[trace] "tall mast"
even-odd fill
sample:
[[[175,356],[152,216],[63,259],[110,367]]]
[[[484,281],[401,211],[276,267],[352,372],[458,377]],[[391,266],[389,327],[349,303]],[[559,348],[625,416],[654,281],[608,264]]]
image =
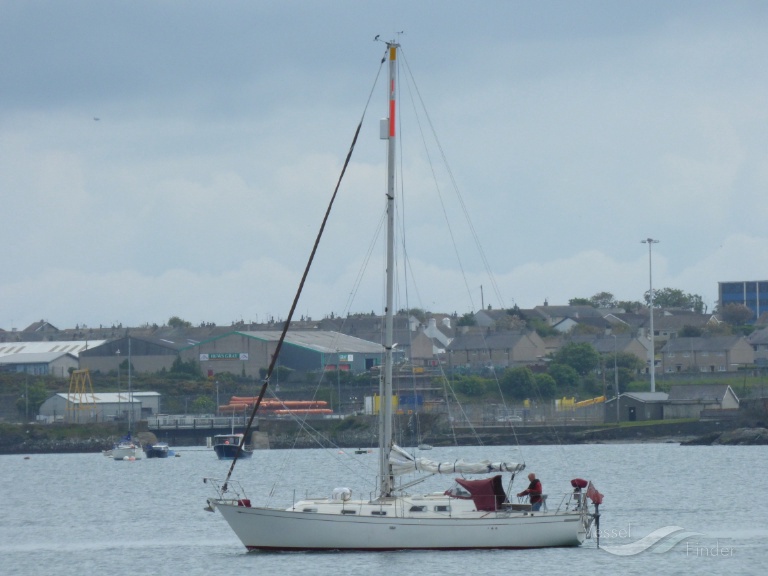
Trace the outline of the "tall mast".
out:
[[[399,45],[395,43],[388,43],[389,61],[389,112],[386,135],[388,142],[387,189],[387,243],[385,333],[384,337],[385,359],[380,412],[379,442],[380,487],[382,497],[391,496],[393,489],[394,479],[389,461],[389,454],[392,444],[392,383],[393,359],[394,251],[394,217],[396,133],[396,86],[397,52]]]
[[[132,435],[133,431],[133,409],[132,380],[131,339],[132,338],[128,337],[128,376],[129,398],[129,431]]]

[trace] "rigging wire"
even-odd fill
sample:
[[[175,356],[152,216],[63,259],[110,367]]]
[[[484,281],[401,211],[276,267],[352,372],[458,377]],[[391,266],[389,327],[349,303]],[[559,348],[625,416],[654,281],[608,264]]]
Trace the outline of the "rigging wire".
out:
[[[413,109],[423,112],[425,120],[451,183],[454,194],[457,198],[483,264],[499,301],[504,308],[503,300],[498,285],[492,272],[478,235],[469,214],[459,188],[428,112],[425,104],[409,66],[405,53],[401,49],[401,57],[407,73],[405,76],[408,92]],[[476,309],[455,237],[434,165],[421,120],[421,114],[415,113],[416,121],[431,172],[434,185],[459,268],[472,309]],[[492,372],[505,413],[509,412],[506,403],[496,370],[492,368]],[[477,440],[481,442],[478,432],[472,425],[463,408],[457,399],[457,405],[462,413],[463,420],[470,424],[470,428]],[[456,400],[456,393],[441,368],[443,373],[444,391],[449,389]],[[514,426],[512,432],[519,448],[519,442],[516,430]],[[486,341],[485,334],[481,334],[486,350],[490,349]],[[451,426],[452,431],[456,442],[455,428]]]
[[[268,370],[249,418],[244,433],[244,440],[252,428],[253,421],[260,406],[268,386],[273,371],[277,362],[284,341],[313,261],[343,179],[350,162],[364,119],[372,98],[375,88],[386,58],[386,54],[382,59],[359,122],[355,131],[353,138],[340,174],[325,213],[292,304],[289,313],[269,364]],[[228,483],[246,441],[242,441],[239,445],[222,486],[222,492],[226,492]]]

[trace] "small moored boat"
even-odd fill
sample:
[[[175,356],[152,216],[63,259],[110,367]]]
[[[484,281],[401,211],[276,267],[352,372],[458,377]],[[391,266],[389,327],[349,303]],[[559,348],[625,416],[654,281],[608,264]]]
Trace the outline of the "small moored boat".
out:
[[[244,434],[228,434],[218,435],[214,436],[214,443],[213,447],[216,454],[220,460],[233,460],[236,456],[239,458],[250,458],[252,455],[252,450],[244,445]],[[239,456],[238,454],[241,444],[243,444]]]
[[[114,445],[111,451],[111,457],[115,460],[121,461],[124,460],[137,460],[142,458],[142,450],[141,443],[132,439],[130,433],[122,438],[119,442]]]
[[[146,454],[147,458],[166,458],[170,456],[175,456],[174,452],[170,449],[168,444],[164,442],[157,442],[157,443],[145,445],[144,450]]]

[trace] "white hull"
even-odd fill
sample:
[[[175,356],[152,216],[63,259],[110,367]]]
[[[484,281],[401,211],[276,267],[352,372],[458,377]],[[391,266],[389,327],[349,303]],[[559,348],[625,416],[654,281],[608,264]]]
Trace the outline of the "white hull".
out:
[[[373,503],[344,503],[343,508],[349,511],[356,510],[355,514],[307,512],[301,510],[316,508],[312,504],[323,506],[323,502],[299,502],[294,509],[284,510],[238,506],[237,502],[211,499],[209,503],[218,509],[238,537],[249,550],[348,550],[373,551],[419,549],[443,550],[478,549],[504,549],[577,546],[582,544],[587,536],[589,519],[577,512],[498,512],[479,512],[471,511],[438,515],[394,517],[391,509],[386,516],[372,514],[395,506],[383,506]],[[454,500],[453,505],[462,504]]]
[[[141,459],[142,455],[142,448],[135,446],[125,447],[119,446],[112,449],[112,456],[114,460],[118,460],[133,459],[137,460]]]

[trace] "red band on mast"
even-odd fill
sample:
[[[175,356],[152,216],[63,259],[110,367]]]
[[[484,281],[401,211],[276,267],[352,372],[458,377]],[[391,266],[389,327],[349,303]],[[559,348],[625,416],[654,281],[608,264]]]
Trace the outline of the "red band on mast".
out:
[[[392,77],[390,88],[389,117],[389,138],[395,138],[395,118],[396,102],[395,81]],[[396,61],[396,46],[390,46],[390,61]]]

